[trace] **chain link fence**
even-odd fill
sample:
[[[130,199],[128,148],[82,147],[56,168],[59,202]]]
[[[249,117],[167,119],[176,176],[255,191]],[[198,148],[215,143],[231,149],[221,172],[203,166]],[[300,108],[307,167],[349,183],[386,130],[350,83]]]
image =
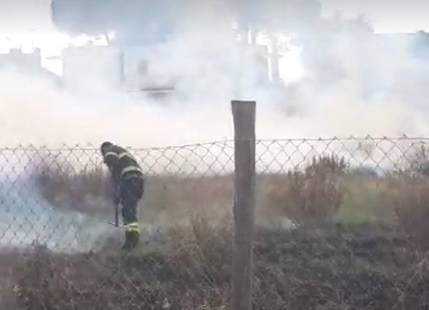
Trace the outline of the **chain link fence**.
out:
[[[55,148],[24,146],[0,149],[0,244],[4,250],[21,252],[42,245],[50,252],[33,253],[19,274],[15,290],[25,309],[113,309],[135,307],[139,309],[219,309],[228,304],[228,235],[219,231],[220,227],[227,230],[233,203],[234,141],[219,141],[212,143],[160,148],[129,148],[139,161],[146,176],[145,194],[138,214],[145,231],[140,258],[114,258],[115,266],[105,257],[119,250],[122,233],[109,224],[113,215],[110,180],[97,147],[66,146]],[[258,227],[264,232],[256,244],[257,270],[255,309],[314,309],[322,304],[328,309],[390,309],[408,304],[408,309],[423,309],[427,297],[413,293],[414,283],[407,285],[408,273],[403,279],[392,271],[391,278],[377,269],[373,277],[360,265],[375,260],[378,268],[385,263],[388,268],[407,271],[414,260],[400,251],[426,250],[426,205],[429,201],[428,189],[429,163],[427,156],[429,139],[423,138],[353,138],[258,140],[256,146],[256,211]],[[337,270],[316,263],[315,258],[324,254],[346,271],[347,263],[355,274],[358,287],[347,286],[344,281],[352,277],[349,273],[336,288]],[[310,229],[335,223],[336,231],[303,236],[296,233],[304,227]],[[356,233],[344,229],[372,223],[386,223],[389,233],[367,226]],[[317,244],[320,237],[331,247],[329,254]],[[426,273],[418,276],[419,285],[425,282]],[[342,253],[349,251],[349,255],[334,256],[335,249]],[[387,251],[397,262],[386,261]],[[59,274],[35,276],[40,271]],[[289,261],[297,258],[308,267]],[[196,284],[201,285],[195,294],[190,293]],[[56,286],[42,285],[42,279]],[[372,292],[364,289],[364,285],[374,288]],[[170,235],[159,232],[166,227]],[[281,274],[290,280],[279,280]],[[189,229],[193,237],[187,240]],[[318,270],[319,275],[307,275]],[[280,261],[287,266],[278,267]],[[168,280],[175,284],[164,284]],[[307,276],[312,280],[300,279]]]

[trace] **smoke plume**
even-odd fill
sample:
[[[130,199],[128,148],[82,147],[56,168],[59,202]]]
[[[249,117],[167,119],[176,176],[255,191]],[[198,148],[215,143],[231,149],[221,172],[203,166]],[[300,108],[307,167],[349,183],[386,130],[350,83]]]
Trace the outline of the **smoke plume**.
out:
[[[180,74],[176,92],[162,103],[146,98],[136,101],[130,94],[103,86],[103,80],[90,81],[86,84],[93,91],[84,94],[58,89],[46,79],[3,71],[0,75],[0,120],[3,130],[2,145],[26,143],[55,145],[62,144],[97,144],[107,139],[137,146],[178,144],[212,140],[233,137],[229,103],[231,99],[249,98],[258,100],[257,134],[262,138],[309,136],[390,135],[427,135],[429,130],[426,120],[428,112],[425,106],[425,86],[427,82],[427,61],[417,56],[416,51],[423,48],[415,44],[413,36],[376,35],[364,19],[344,20],[338,19],[328,20],[321,18],[320,3],[310,0],[305,1],[231,2],[201,2],[189,1],[173,9],[160,2],[132,1],[113,19],[118,3],[112,0],[91,8],[90,19],[78,18],[79,7],[66,11],[68,1],[54,1],[56,23],[75,33],[100,31],[117,27],[118,44],[146,42],[138,35],[143,25],[137,25],[137,17],[132,5],[146,5],[141,14],[151,14],[150,24],[145,29],[172,34],[153,57],[163,57],[156,71]],[[261,83],[257,70],[236,43],[236,34],[231,31],[232,20],[237,22],[242,33],[250,26],[262,35],[272,33],[288,36],[293,44],[301,49],[301,61],[306,74],[299,80],[287,85]],[[289,66],[286,52],[282,70],[287,72]],[[161,30],[168,25],[170,30]]]

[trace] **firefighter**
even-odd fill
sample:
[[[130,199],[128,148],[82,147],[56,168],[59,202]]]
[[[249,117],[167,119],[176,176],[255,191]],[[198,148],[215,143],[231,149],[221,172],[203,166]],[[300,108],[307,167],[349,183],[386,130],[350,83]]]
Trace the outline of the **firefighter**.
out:
[[[137,216],[137,208],[139,200],[143,197],[144,187],[144,177],[141,169],[135,158],[127,151],[122,147],[115,145],[110,142],[104,142],[101,146],[101,152],[104,162],[110,170],[114,186],[114,203],[122,205],[122,218],[126,229],[125,234],[125,242],[123,248],[125,250],[130,250],[136,247],[138,243],[140,235],[140,231]]]

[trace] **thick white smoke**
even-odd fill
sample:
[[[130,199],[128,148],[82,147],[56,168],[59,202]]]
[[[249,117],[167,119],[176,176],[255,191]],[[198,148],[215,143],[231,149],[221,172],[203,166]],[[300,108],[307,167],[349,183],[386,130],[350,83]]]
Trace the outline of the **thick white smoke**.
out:
[[[307,136],[330,135],[344,136],[353,135],[428,135],[428,128],[426,120],[427,112],[425,105],[425,86],[428,82],[426,71],[428,62],[416,57],[414,37],[407,35],[375,35],[362,20],[348,22],[337,21],[326,26],[330,31],[321,33],[320,37],[312,37],[307,42],[315,49],[307,50],[304,58],[307,63],[308,77],[300,82],[290,91],[288,104],[294,105],[297,112],[295,119],[300,118],[304,127],[302,133]]]
[[[321,22],[318,32],[314,33],[307,30],[295,33],[296,43],[302,47],[302,60],[306,75],[303,79],[288,85],[274,87],[256,83],[256,73],[235,48],[234,38],[229,30],[216,31],[209,24],[193,33],[191,25],[176,38],[167,44],[162,54],[165,59],[157,70],[161,72],[179,72],[183,78],[177,87],[180,95],[173,95],[161,104],[148,98],[137,101],[124,92],[97,86],[103,81],[93,81],[95,91],[91,95],[75,94],[67,90],[59,90],[48,79],[5,71],[0,72],[0,122],[2,129],[2,145],[29,144],[97,144],[107,139],[137,146],[152,146],[199,142],[233,137],[229,103],[231,99],[251,98],[258,100],[257,133],[262,138],[317,136],[382,135],[427,135],[429,131],[427,123],[428,112],[425,106],[425,95],[427,80],[427,62],[417,58],[412,49],[413,39],[405,37],[389,37],[374,34],[365,22],[359,20],[349,22],[341,21]],[[283,70],[288,70],[286,61]]]

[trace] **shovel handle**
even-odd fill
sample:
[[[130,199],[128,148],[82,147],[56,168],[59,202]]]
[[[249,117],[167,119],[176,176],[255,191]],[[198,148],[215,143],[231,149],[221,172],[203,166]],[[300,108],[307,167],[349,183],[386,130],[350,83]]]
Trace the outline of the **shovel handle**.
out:
[[[115,219],[114,223],[116,227],[119,227],[119,204],[115,203]]]

